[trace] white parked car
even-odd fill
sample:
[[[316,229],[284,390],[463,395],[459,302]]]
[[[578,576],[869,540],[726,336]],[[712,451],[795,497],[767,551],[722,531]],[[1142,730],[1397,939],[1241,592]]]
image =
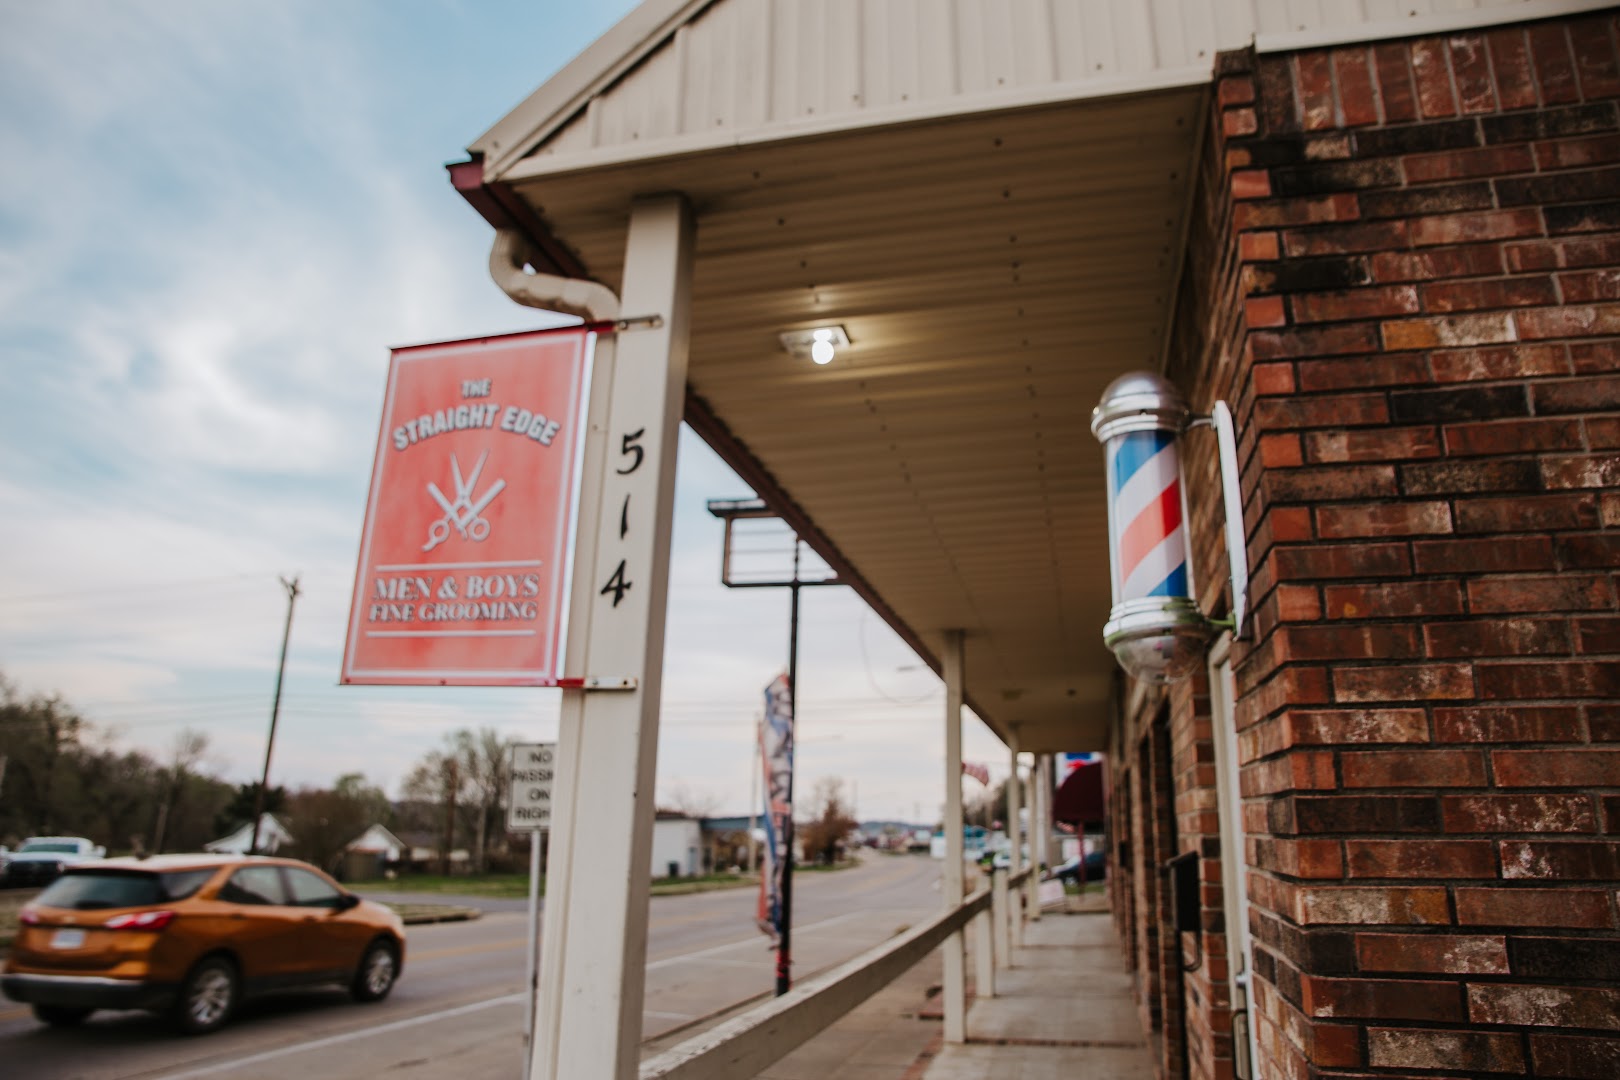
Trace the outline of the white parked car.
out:
[[[29,838],[14,852],[10,853],[0,874],[0,886],[15,888],[28,887],[39,887],[54,881],[64,868],[105,858],[106,849],[83,837],[42,836]]]

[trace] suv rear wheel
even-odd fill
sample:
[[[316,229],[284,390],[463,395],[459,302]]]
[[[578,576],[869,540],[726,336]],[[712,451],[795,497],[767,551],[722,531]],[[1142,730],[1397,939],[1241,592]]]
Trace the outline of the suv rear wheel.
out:
[[[92,1013],[93,1009],[39,1004],[34,1004],[31,1009],[38,1020],[54,1027],[71,1027],[79,1025]]]
[[[185,1034],[207,1034],[224,1025],[234,1011],[240,996],[240,980],[236,967],[223,956],[207,957],[195,966],[184,981],[173,1015],[176,1026]]]

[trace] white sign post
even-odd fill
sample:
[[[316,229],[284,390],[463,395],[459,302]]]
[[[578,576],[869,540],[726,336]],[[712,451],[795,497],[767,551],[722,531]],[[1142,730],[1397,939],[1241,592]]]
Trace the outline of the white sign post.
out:
[[[550,827],[551,794],[556,754],[556,743],[512,744],[509,773],[508,812],[507,824],[511,831],[531,831],[528,936],[525,983],[529,997],[525,1023],[525,1038],[532,1039],[538,978],[537,947],[539,920],[539,884],[541,860],[542,833]]]

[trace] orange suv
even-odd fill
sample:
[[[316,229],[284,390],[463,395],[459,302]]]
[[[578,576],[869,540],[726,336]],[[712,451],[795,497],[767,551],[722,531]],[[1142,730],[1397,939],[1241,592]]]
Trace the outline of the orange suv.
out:
[[[55,1026],[75,1026],[97,1008],[150,1010],[169,1014],[183,1032],[204,1034],[225,1024],[245,994],[320,984],[345,984],[358,1001],[379,1001],[389,994],[403,967],[405,938],[402,920],[391,910],[347,892],[310,865],[282,858],[171,854],[143,859],[111,859],[70,868],[20,912],[20,926],[0,986],[8,998],[31,1004],[38,1019]]]

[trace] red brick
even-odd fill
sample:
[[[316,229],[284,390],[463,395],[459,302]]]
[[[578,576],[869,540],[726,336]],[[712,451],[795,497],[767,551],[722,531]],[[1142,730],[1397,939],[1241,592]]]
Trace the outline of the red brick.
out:
[[[1326,625],[1280,627],[1274,634],[1279,662],[1396,658],[1413,658],[1423,655],[1418,627],[1403,625]]]
[[[1459,500],[1454,504],[1454,524],[1458,533],[1505,533],[1586,528],[1593,528],[1599,523],[1596,501],[1588,494],[1578,495],[1519,496],[1511,498],[1490,498]]]
[[[1547,170],[1584,167],[1611,163],[1620,160],[1620,136],[1608,135],[1592,136],[1540,142],[1534,145],[1535,158],[1540,168]]]
[[[1393,466],[1369,464],[1283,470],[1266,473],[1260,478],[1261,496],[1268,504],[1275,503],[1357,498],[1393,497],[1398,494]]]
[[[1590,705],[1585,708],[1591,730],[1591,737],[1594,742],[1620,742],[1620,705]]]
[[[1260,228],[1271,228],[1355,221],[1360,215],[1357,197],[1352,193],[1336,193],[1327,195],[1270,200],[1262,202],[1245,202],[1233,208],[1233,228],[1238,231]],[[1234,198],[1255,197],[1238,195],[1234,182]]]
[[[1595,449],[1613,449],[1620,448],[1620,417],[1608,418],[1594,418],[1583,419],[1582,424],[1588,444]]]
[[[1576,633],[1578,652],[1588,655],[1620,653],[1620,616],[1576,620]],[[1616,548],[1620,551],[1620,538],[1613,538]]]
[[[1257,331],[1249,335],[1249,346],[1256,360],[1267,360],[1377,352],[1380,346],[1377,328],[1370,324],[1344,324],[1324,327],[1310,327]]]
[[[1612,236],[1577,236],[1519,242],[1505,245],[1503,249],[1509,270],[1516,273],[1544,270],[1607,266],[1620,259],[1620,238]]]
[[[1424,840],[1346,840],[1345,845],[1346,860],[1350,878],[1418,878],[1425,879],[1494,878],[1498,875],[1492,842],[1485,840]]]
[[[1620,535],[1604,533],[1560,537],[1559,550],[1561,564],[1566,568],[1609,568],[1620,567]]]
[[[1263,169],[1234,170],[1229,179],[1231,196],[1235,200],[1249,200],[1269,197],[1272,193],[1269,173]]]
[[[1537,1076],[1572,1078],[1576,1080],[1611,1080],[1620,1075],[1620,1039],[1584,1035],[1538,1034],[1530,1036],[1532,1058]]]
[[[1297,710],[1286,713],[1283,718],[1291,743],[1303,745],[1349,745],[1391,743],[1425,743],[1428,738],[1428,720],[1422,709],[1335,709],[1331,710]]]
[[[1435,427],[1420,427],[1337,430],[1310,432],[1305,435],[1304,445],[1307,460],[1317,463],[1363,462],[1431,458],[1440,454],[1440,441]]]
[[[1430,624],[1424,628],[1427,655],[1438,660],[1474,656],[1530,656],[1556,654],[1567,655],[1573,650],[1568,624],[1562,620],[1534,619],[1493,619],[1489,620]]]
[[[1476,672],[1480,698],[1494,700],[1528,700],[1574,698],[1620,698],[1620,663],[1593,660],[1562,662],[1548,661],[1477,665]]]
[[[1245,232],[1239,236],[1239,248],[1240,258],[1246,262],[1260,262],[1277,260],[1280,256],[1280,242],[1277,232]]]
[[[1346,578],[1403,576],[1411,571],[1410,561],[1406,545],[1402,543],[1386,543],[1323,547],[1290,547],[1277,550],[1272,557],[1277,579],[1281,581]]]
[[[1578,709],[1572,706],[1518,706],[1510,708],[1487,706],[1462,708],[1442,707],[1434,709],[1434,725],[1437,741],[1443,743],[1575,742],[1583,739]]]
[[[1251,370],[1251,382],[1254,393],[1258,396],[1290,394],[1296,390],[1292,365],[1286,363],[1256,364]]]
[[[1483,756],[1475,750],[1451,749],[1430,749],[1426,750],[1389,750],[1345,752],[1340,756],[1344,788],[1423,787],[1478,787],[1487,783]]]
[[[1382,251],[1371,254],[1369,268],[1374,280],[1382,282],[1431,281],[1447,278],[1501,274],[1504,267],[1502,248],[1494,243],[1454,247],[1443,247],[1420,251]]]
[[[1463,114],[1474,114],[1496,110],[1497,106],[1491,74],[1491,69],[1484,35],[1478,31],[1455,34],[1446,39],[1457,90],[1458,103]]]
[[[1575,450],[1581,448],[1581,432],[1579,427],[1566,420],[1550,419],[1546,420],[1515,420],[1474,424],[1447,425],[1443,431],[1446,451],[1453,455],[1498,455],[1556,450]]]
[[[1223,134],[1228,138],[1235,138],[1253,135],[1258,131],[1257,117],[1253,108],[1245,108],[1224,109],[1221,119]]]
[[[1262,465],[1266,468],[1284,468],[1300,466],[1304,461],[1300,438],[1297,434],[1263,435],[1259,441],[1259,454]]]
[[[1503,787],[1620,787],[1620,749],[1584,748],[1580,750],[1492,750],[1491,757],[1497,784]]]
[[[1271,599],[1277,605],[1277,617],[1279,621],[1313,621],[1319,618],[1321,613],[1317,591],[1313,587],[1305,586],[1279,585],[1274,591]]]
[[[1411,232],[1406,221],[1394,220],[1315,228],[1307,230],[1289,230],[1283,234],[1284,253],[1291,258],[1345,254],[1359,252],[1378,252],[1409,247]],[[1531,235],[1529,232],[1506,232],[1501,235],[1514,236]],[[1541,233],[1538,217],[1534,234]]]
[[[1443,700],[1471,698],[1475,696],[1472,671],[1468,664],[1423,664],[1419,665],[1391,665],[1369,668],[1338,668],[1332,672],[1335,700],[1341,702],[1366,702]]]
[[[1455,890],[1458,924],[1470,926],[1599,928],[1613,927],[1615,923],[1612,899],[1607,891],[1595,889],[1549,888],[1481,888],[1459,887]]]
[[[1336,124],[1332,74],[1329,55],[1320,49],[1298,52],[1295,57],[1297,68],[1297,85],[1302,124],[1305,130],[1325,130],[1333,128]]]
[[[1423,616],[1462,614],[1463,608],[1461,584],[1454,581],[1427,581],[1423,582],[1399,582],[1377,585],[1345,585],[1324,587],[1323,598],[1327,617],[1335,619],[1409,618]]]
[[[1576,303],[1604,300],[1620,300],[1620,268],[1605,270],[1559,274],[1559,286],[1566,301]]]
[[[1300,294],[1290,297],[1290,306],[1296,320],[1302,322],[1331,322],[1414,314],[1421,310],[1417,289],[1412,286],[1387,286],[1383,287]]]
[[[1344,126],[1353,127],[1379,123],[1378,104],[1373,89],[1368,50],[1364,46],[1335,49],[1332,56],[1338,91]]]
[[[1254,865],[1293,877],[1309,879],[1335,879],[1343,876],[1343,862],[1339,842],[1335,840],[1281,840],[1261,837],[1255,840],[1256,858]]]
[[[1511,880],[1540,879],[1611,881],[1620,880],[1620,842],[1556,840],[1505,840],[1499,842],[1504,878]]]
[[[1487,795],[1441,796],[1441,811],[1445,829],[1448,833],[1467,834],[1551,833],[1596,833],[1598,820],[1588,795],[1542,794],[1520,795]]]
[[[1543,224],[1540,210],[1532,207],[1422,217],[1413,222],[1410,235],[1412,243],[1418,247],[1476,243],[1489,240],[1508,239],[1543,235]]]
[[[1620,454],[1588,454],[1578,457],[1543,459],[1540,464],[1543,483],[1548,490],[1620,487]]]
[[[1491,985],[1469,984],[1467,988],[1469,1019],[1478,1024],[1620,1030],[1620,990],[1607,988],[1497,984]]]
[[[1433,318],[1387,321],[1380,324],[1385,347],[1393,350],[1443,348],[1510,342],[1516,340],[1514,321],[1516,317],[1507,313],[1485,313]]]
[[[1320,668],[1288,668],[1276,674],[1252,693],[1242,691],[1235,706],[1235,722],[1240,731],[1261,719],[1292,705],[1320,704],[1327,702],[1329,695],[1325,671]]]
[[[1510,316],[1520,338],[1533,340],[1555,338],[1586,337],[1620,334],[1620,304],[1598,304],[1578,305],[1573,304],[1560,307],[1517,311]]]
[[[1430,382],[1429,367],[1423,354],[1382,354],[1368,357],[1344,357],[1318,361],[1304,360],[1298,364],[1300,390],[1310,392],[1372,388],[1378,386],[1405,386]]]
[[[1255,100],[1255,91],[1253,79],[1245,77],[1228,77],[1220,80],[1217,87],[1217,105],[1222,108],[1234,105],[1249,104]]]
[[[1486,613],[1609,610],[1614,606],[1612,584],[1606,575],[1566,575],[1530,575],[1494,578],[1475,578],[1467,583],[1471,610],[1478,614]]]
[[[1589,101],[1620,94],[1620,68],[1617,68],[1612,32],[1605,17],[1574,21],[1570,25],[1570,38],[1574,48],[1577,72],[1583,96]]]
[[[1446,889],[1442,887],[1357,886],[1299,887],[1294,896],[1294,916],[1297,923],[1312,925],[1444,925],[1450,920]]]
[[[1250,327],[1273,327],[1286,325],[1288,321],[1284,300],[1281,296],[1266,296],[1244,300],[1244,313],[1246,325]]]
[[[1319,507],[1315,512],[1318,535],[1324,539],[1337,539],[1447,534],[1452,531],[1450,505],[1443,501],[1414,501],[1398,503],[1384,502]]]
[[[1380,1069],[1432,1069],[1455,1074],[1460,1070],[1472,1075],[1498,1073],[1521,1074],[1525,1064],[1518,1034],[1498,1034],[1462,1030],[1447,1031],[1401,1028],[1368,1028],[1368,1064]]]
[[[1573,58],[1570,52],[1565,25],[1562,21],[1528,25],[1527,29],[1532,58],[1543,105],[1549,105],[1573,102],[1579,99]]]
[[[1416,82],[1420,112],[1424,119],[1451,116],[1457,114],[1457,105],[1452,89],[1452,78],[1443,41],[1435,38],[1413,40],[1410,45],[1412,69]]]
[[[1551,277],[1538,276],[1486,280],[1442,282],[1424,286],[1422,290],[1423,307],[1430,312],[1458,312],[1510,307],[1556,304],[1560,300]]]
[[[1252,764],[1241,770],[1240,788],[1244,797],[1270,795],[1293,790],[1331,790],[1336,786],[1332,752],[1293,751],[1278,757]]]
[[[1448,459],[1402,466],[1399,471],[1402,489],[1407,495],[1447,495],[1487,493],[1532,492],[1541,487],[1541,477],[1535,461],[1527,459],[1490,458],[1469,460]]]
[[[1358,1017],[1374,1017],[1384,1020],[1459,1022],[1464,1018],[1459,987],[1429,981],[1353,979],[1305,975],[1301,981],[1303,1011],[1312,1016],[1341,1018]]]
[[[1534,107],[1539,101],[1530,62],[1528,46],[1521,26],[1491,30],[1487,35],[1495,78],[1497,93],[1501,108],[1508,110]]]
[[[1536,164],[1535,156],[1527,146],[1515,146],[1454,149],[1436,153],[1412,155],[1402,160],[1408,183],[1417,184],[1484,176],[1498,176],[1534,171]]]
[[[1492,537],[1479,539],[1463,539],[1439,541],[1415,541],[1412,546],[1415,570],[1420,574],[1452,573],[1461,565],[1475,572],[1552,569],[1555,565],[1551,540],[1546,537]]]
[[[1358,966],[1362,971],[1451,974],[1508,974],[1509,968],[1505,937],[1496,935],[1372,934],[1356,934],[1355,938]]]
[[[1536,383],[1532,388],[1536,411],[1544,415],[1559,415],[1595,412],[1620,408],[1620,377],[1588,377],[1574,380]]]
[[[1375,45],[1373,51],[1384,121],[1388,123],[1413,120],[1417,118],[1416,96],[1412,81],[1407,47],[1400,43]]]

